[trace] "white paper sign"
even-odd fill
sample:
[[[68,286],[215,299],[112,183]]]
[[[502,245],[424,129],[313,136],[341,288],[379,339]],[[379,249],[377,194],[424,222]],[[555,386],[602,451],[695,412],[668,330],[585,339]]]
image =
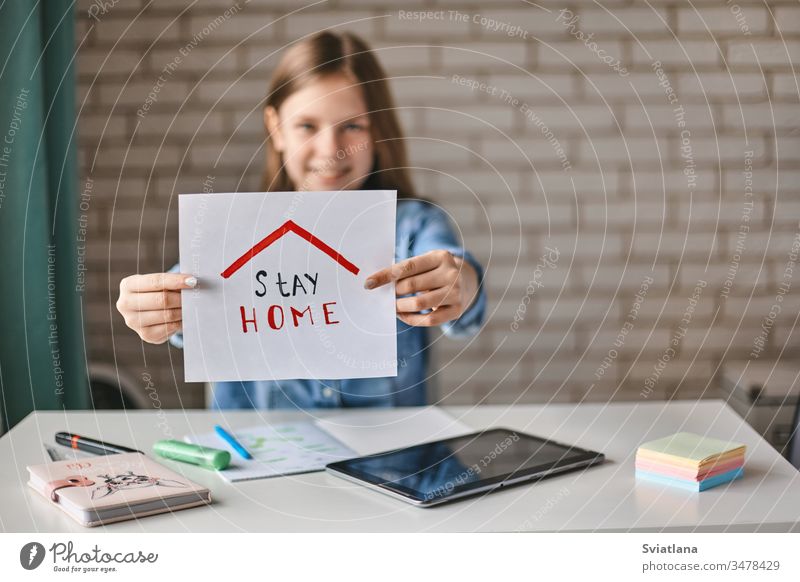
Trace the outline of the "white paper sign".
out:
[[[198,287],[182,292],[185,381],[271,380],[284,379],[332,379],[397,376],[395,291],[393,284],[367,291],[362,285],[369,275],[394,263],[396,191],[342,191],[338,192],[287,192],[180,195],[179,200],[180,252],[181,271],[198,277]]]

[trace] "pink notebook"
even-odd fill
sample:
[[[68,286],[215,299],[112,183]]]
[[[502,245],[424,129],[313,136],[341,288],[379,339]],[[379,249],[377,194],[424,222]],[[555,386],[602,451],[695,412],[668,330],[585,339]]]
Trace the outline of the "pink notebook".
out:
[[[211,502],[209,490],[170,470],[140,453],[119,454],[61,461],[28,467],[30,481],[28,485],[48,499],[52,503],[84,526],[94,526],[207,504]]]

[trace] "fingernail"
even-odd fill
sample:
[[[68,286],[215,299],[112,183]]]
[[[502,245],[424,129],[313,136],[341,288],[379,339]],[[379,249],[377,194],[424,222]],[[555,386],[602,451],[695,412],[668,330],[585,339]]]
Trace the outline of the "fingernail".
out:
[[[365,281],[364,285],[364,289],[371,289],[375,287],[375,280],[370,278],[369,278]]]
[[[195,288],[197,284],[197,278],[193,276],[185,279],[184,284],[191,288]]]

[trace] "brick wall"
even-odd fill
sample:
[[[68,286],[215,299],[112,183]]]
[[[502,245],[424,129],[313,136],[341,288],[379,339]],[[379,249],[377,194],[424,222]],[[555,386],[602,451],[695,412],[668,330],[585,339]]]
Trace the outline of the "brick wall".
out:
[[[798,334],[792,333],[800,308],[800,270],[786,271],[800,221],[800,92],[791,65],[800,57],[800,7],[794,1],[719,1],[499,2],[405,1],[402,13],[376,0],[338,0],[303,10],[294,2],[253,0],[248,3],[173,0],[153,2],[78,2],[78,54],[80,159],[88,226],[87,334],[91,360],[114,363],[137,378],[148,372],[164,406],[203,406],[202,386],[183,384],[182,353],[169,347],[143,345],[114,309],[119,279],[130,273],[162,271],[177,258],[177,193],[201,191],[209,175],[216,191],[257,190],[262,166],[261,102],[282,45],[327,26],[359,32],[375,47],[390,76],[420,192],[450,211],[467,244],[487,266],[491,316],[482,334],[468,342],[436,340],[436,394],[450,403],[680,398],[715,395],[720,363],[726,359],[793,359],[800,353]],[[167,75],[153,105],[139,115],[159,77],[184,47],[193,47]]]

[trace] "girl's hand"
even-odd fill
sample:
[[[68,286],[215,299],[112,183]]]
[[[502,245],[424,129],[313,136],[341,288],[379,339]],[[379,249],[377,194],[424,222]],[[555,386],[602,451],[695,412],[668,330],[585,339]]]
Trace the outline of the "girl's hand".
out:
[[[156,344],[164,343],[172,335],[182,329],[181,294],[180,290],[196,287],[197,280],[190,275],[174,273],[154,273],[142,275],[138,274],[125,277],[120,284],[120,294],[115,306],[124,318],[127,325],[132,329],[146,342]]]
[[[424,254],[408,259],[372,274],[365,282],[365,288],[374,289],[392,281],[396,282],[396,296],[419,293],[415,296],[398,298],[396,302],[397,317],[407,324],[413,326],[435,326],[459,318],[473,302],[478,290],[477,272],[469,263],[445,250],[434,250]],[[419,311],[431,309],[430,313],[423,314]]]

